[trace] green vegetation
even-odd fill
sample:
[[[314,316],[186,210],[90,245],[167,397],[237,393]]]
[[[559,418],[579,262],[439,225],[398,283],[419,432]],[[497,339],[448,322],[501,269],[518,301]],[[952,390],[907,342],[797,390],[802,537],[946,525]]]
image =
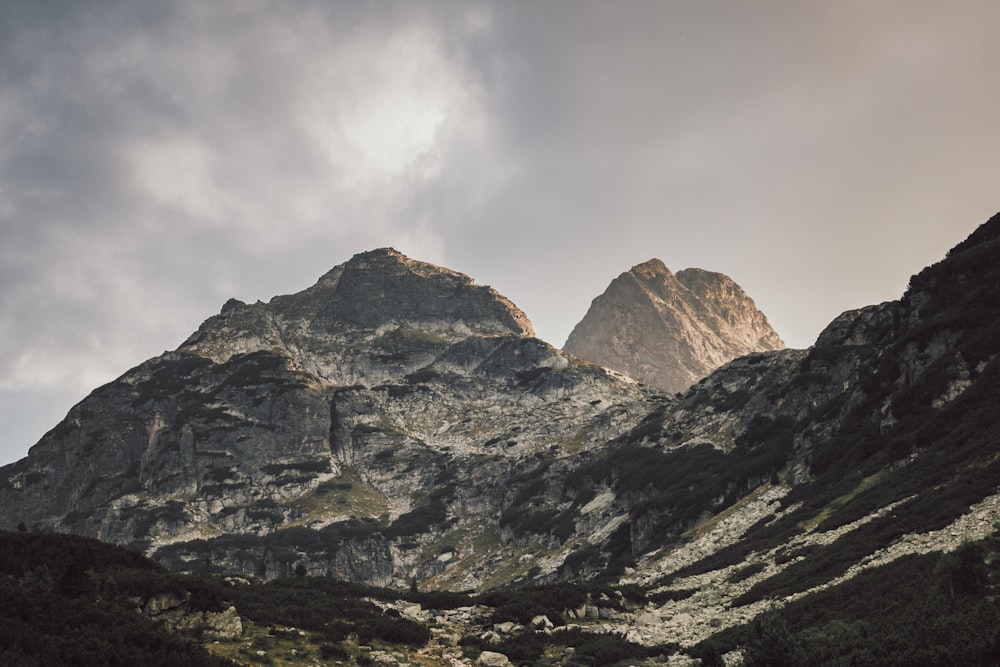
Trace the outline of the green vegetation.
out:
[[[426,626],[410,620],[385,614],[377,607],[361,598],[372,589],[325,578],[299,577],[234,588],[231,595],[240,613],[260,624],[290,626],[318,633],[331,642],[340,642],[353,635],[359,642],[365,644],[377,639],[387,642],[420,646],[428,641],[430,634]]]
[[[171,588],[176,581],[153,563],[132,552],[80,537],[19,532],[0,534],[0,651],[0,665],[64,665],[127,666],[139,664],[159,666],[186,665],[222,666],[230,663],[211,656],[189,638],[169,634],[135,611],[126,597],[138,593],[139,584],[157,582]],[[194,598],[197,604],[212,604],[200,591]]]
[[[301,512],[301,516],[290,523],[289,526],[298,526],[323,517],[344,515],[358,519],[380,519],[389,510],[386,497],[364,482],[359,473],[354,468],[345,468],[340,476],[320,483],[310,492],[291,500],[287,504]]]
[[[727,651],[737,647],[744,648],[746,667],[781,665],[818,667],[835,665],[919,667],[925,665],[995,665],[1000,663],[1000,610],[995,603],[997,565],[989,556],[996,551],[998,542],[995,537],[983,542],[969,543],[950,553],[907,556],[880,568],[866,571],[842,584],[811,595],[758,617],[753,623],[724,631],[700,645],[699,650]]]
[[[767,483],[785,466],[791,451],[797,423],[789,417],[755,417],[737,440],[734,450],[727,453],[707,444],[665,449],[637,444],[661,427],[661,410],[656,410],[620,441],[567,475],[565,489],[575,492],[574,505],[582,505],[593,497],[593,490],[602,485],[610,486],[619,496],[631,500],[630,521],[621,528],[602,546],[589,546],[570,555],[564,569],[577,575],[591,570],[608,557],[611,563],[602,576],[608,578],[620,574],[637,553],[676,542],[708,514],[715,514],[733,505],[755,488]],[[552,516],[552,527],[558,526],[564,515]],[[629,528],[642,524],[643,532],[635,534]],[[523,523],[531,520],[529,516],[519,519]],[[748,552],[741,552],[736,563]]]
[[[361,648],[370,645],[404,652],[426,644],[431,636],[428,626],[382,609],[369,600],[415,602],[427,609],[450,609],[478,604],[496,607],[490,622],[510,620],[527,625],[535,615],[544,615],[561,625],[565,609],[578,609],[593,599],[602,606],[622,609],[645,600],[637,588],[615,589],[567,584],[490,592],[479,596],[437,591],[387,590],[320,577],[301,576],[253,584],[229,583],[217,577],[174,574],[133,552],[81,537],[23,532],[0,534],[0,617],[0,655],[4,664],[47,665],[226,665],[228,658],[246,664],[301,664],[303,660],[343,660],[363,664],[367,658]],[[525,631],[493,645],[470,636],[462,641],[469,655],[486,649],[503,651],[521,664],[548,665],[550,656],[575,648],[570,665],[608,665],[676,651],[676,646],[645,648],[616,635],[593,635],[574,630],[547,635]],[[170,634],[136,611],[134,599],[148,599],[166,593],[186,602],[187,611],[221,611],[234,604],[245,624],[243,637],[210,642],[211,655],[198,646],[199,636]]]
[[[86,538],[65,535],[22,532],[0,534],[0,628],[0,665],[227,665],[231,662],[208,654],[197,644],[198,637],[170,634],[135,610],[134,598],[147,599],[166,592],[186,601],[187,611],[221,611],[234,604],[250,629],[241,641],[222,641],[217,651],[244,662],[257,654],[242,652],[247,641],[269,653],[281,645],[284,635],[275,627],[295,627],[307,632],[310,638],[323,645],[315,650],[329,659],[348,654],[347,645],[375,644],[420,647],[431,637],[427,626],[386,612],[363,598],[370,597],[384,600],[409,599],[429,607],[446,608],[470,604],[472,599],[462,594],[389,591],[322,578],[302,577],[259,584],[231,586],[217,577],[197,577],[169,572],[134,552]]]
[[[627,641],[622,635],[613,633],[601,634],[589,633],[576,629],[549,634],[525,630],[498,642],[488,642],[475,637],[466,637],[461,642],[467,655],[474,656],[484,650],[496,651],[507,655],[514,664],[543,667],[553,664],[552,658],[556,655],[563,655],[567,647],[573,647],[572,657],[561,663],[570,667],[601,667],[615,665],[635,665],[637,660],[668,655],[676,653],[679,647],[674,644],[650,647]]]
[[[854,562],[905,533],[940,529],[967,511],[968,507],[994,492],[1000,473],[996,444],[1000,439],[1000,264],[1000,219],[998,215],[949,253],[947,258],[913,277],[902,307],[884,309],[865,334],[871,345],[830,345],[813,347],[800,366],[799,376],[828,370],[831,365],[856,366],[868,370],[857,389],[833,395],[794,425],[785,418],[752,422],[743,438],[763,438],[768,444],[758,449],[756,460],[761,474],[772,468],[789,449],[795,435],[811,424],[831,424],[833,433],[821,439],[806,431],[811,482],[797,485],[782,501],[784,508],[797,508],[779,520],[767,519],[752,527],[737,543],[675,573],[671,579],[741,563],[750,552],[775,549],[803,530],[827,531],[850,523],[896,502],[894,513],[842,537],[830,547],[810,549],[808,559],[757,585],[741,601],[747,602],[804,590],[846,570]],[[961,395],[941,405],[935,401],[971,367],[980,371]],[[914,359],[929,358],[928,347],[945,341],[950,351],[931,362],[914,365]],[[920,321],[914,326],[902,310],[919,302]],[[785,563],[794,555],[785,553],[777,557]]]
[[[567,584],[492,591],[483,594],[477,599],[481,603],[495,608],[493,618],[495,622],[512,621],[528,625],[534,616],[545,615],[555,624],[564,625],[563,610],[576,609],[587,603],[588,595],[585,589]]]
[[[447,501],[454,495],[455,489],[454,485],[435,488],[410,511],[401,515],[386,528],[385,533],[389,538],[412,536],[427,532],[431,527],[447,525]]]

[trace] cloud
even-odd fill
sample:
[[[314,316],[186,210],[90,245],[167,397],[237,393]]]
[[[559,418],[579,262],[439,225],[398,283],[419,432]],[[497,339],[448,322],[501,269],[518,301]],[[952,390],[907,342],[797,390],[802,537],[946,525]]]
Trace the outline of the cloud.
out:
[[[1000,99],[993,71],[1000,49],[992,34],[1000,7],[990,3],[881,2],[789,3],[505,2],[328,3],[322,0],[137,3],[122,0],[8,1],[0,5],[0,341],[0,393],[49,396],[62,412],[95,385],[178,343],[231,296],[251,301],[301,289],[355,252],[389,244],[414,257],[450,266],[500,290],[527,312],[540,336],[558,345],[614,275],[655,256],[677,271],[690,265],[725,272],[741,283],[792,345],[807,345],[838,311],[898,296],[910,273],[933,261],[995,211],[1000,146],[994,118]],[[55,421],[38,410],[18,409],[36,415],[38,436]]]
[[[457,144],[477,141],[484,121],[477,90],[459,64],[451,61],[440,27],[404,13],[367,12],[359,6],[300,3],[294,12],[283,3],[176,3],[152,8],[111,1],[67,4],[7,3],[2,23],[9,27],[0,50],[0,277],[0,338],[7,353],[0,360],[0,390],[66,388],[77,398],[135,363],[176,345],[229,296],[267,299],[276,292],[298,290],[354,252],[380,245],[398,245],[417,257],[443,259],[445,242],[426,214],[405,215],[416,193],[439,177]]]

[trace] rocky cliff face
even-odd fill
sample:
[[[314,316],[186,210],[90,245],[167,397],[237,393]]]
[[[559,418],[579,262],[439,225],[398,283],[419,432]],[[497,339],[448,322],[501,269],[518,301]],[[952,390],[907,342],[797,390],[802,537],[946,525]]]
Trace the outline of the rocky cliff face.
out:
[[[137,546],[174,568],[279,576],[301,571],[399,587],[416,577],[424,588],[488,588],[513,582],[599,579],[637,584],[649,597],[644,609],[592,622],[638,641],[692,643],[753,617],[770,604],[799,600],[906,555],[947,550],[988,533],[1000,504],[1000,411],[1000,215],[913,279],[902,299],[846,313],[832,321],[811,349],[756,352],[730,361],[678,396],[648,388],[533,339],[525,317],[501,297],[460,275],[383,251],[357,256],[303,292],[256,305],[229,304],[177,350],[145,363],[86,398],[21,461],[0,470],[0,516],[6,529],[18,524],[80,533]],[[732,289],[725,281],[688,272],[684,283],[653,265],[621,279],[622,288],[646,295],[676,282],[693,295]],[[683,303],[694,323],[697,310],[693,296]],[[716,306],[713,317],[722,320],[734,312]]]
[[[567,352],[626,374],[644,383],[672,393],[682,391],[730,360],[750,353],[782,349],[784,344],[752,301],[737,284],[724,275],[697,269],[686,269],[673,275],[660,260],[655,259],[634,267],[614,280],[603,294],[596,298],[585,316],[571,333],[564,347]]]

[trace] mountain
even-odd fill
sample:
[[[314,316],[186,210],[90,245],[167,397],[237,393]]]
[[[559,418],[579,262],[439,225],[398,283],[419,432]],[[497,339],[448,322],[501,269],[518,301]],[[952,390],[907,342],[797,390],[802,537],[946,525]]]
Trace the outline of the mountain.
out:
[[[616,370],[647,384],[671,393],[682,391],[727,362],[750,353],[784,349],[784,344],[754,303],[737,284],[725,275],[694,268],[673,274],[660,260],[654,259],[634,267],[613,280],[605,292],[594,300],[586,314],[569,335],[563,350],[582,358]]]
[[[530,324],[508,301],[467,277],[384,250],[356,256],[303,292],[252,305],[229,303],[178,349],[144,363],[85,398],[20,461],[0,469],[0,525],[77,533],[135,547],[173,570],[223,573],[263,579],[296,575],[328,575],[365,584],[505,593],[520,585],[532,599],[523,614],[542,608],[576,629],[614,633],[634,644],[661,647],[673,644],[710,662],[725,652],[750,664],[995,664],[1000,657],[1000,616],[992,602],[1000,576],[994,521],[1000,507],[1000,214],[911,280],[901,299],[843,313],[807,349],[758,352],[732,360],[677,396],[649,388],[531,338]],[[465,612],[471,647],[528,646],[535,636],[496,609]],[[534,586],[561,582],[598,586],[565,597]]]
[[[450,585],[466,588],[482,586],[502,563],[523,574],[531,565],[517,565],[521,552],[508,545],[509,525],[499,520],[526,470],[616,437],[639,422],[653,394],[627,378],[568,356],[534,337],[526,316],[502,296],[466,276],[383,249],[357,255],[302,292],[251,305],[230,301],[176,350],[143,363],[85,398],[19,462],[2,469],[0,494],[4,528],[23,520],[32,527],[68,531],[135,547],[176,568],[212,567],[270,577],[289,575],[296,566],[379,585],[429,578],[447,569]],[[544,525],[548,513],[531,519]]]

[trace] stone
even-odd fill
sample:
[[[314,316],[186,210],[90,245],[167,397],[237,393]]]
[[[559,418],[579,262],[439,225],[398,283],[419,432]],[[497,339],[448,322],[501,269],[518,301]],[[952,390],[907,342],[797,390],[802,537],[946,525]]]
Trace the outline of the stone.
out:
[[[532,618],[530,625],[532,628],[539,629],[550,629],[554,627],[554,625],[548,617],[544,615],[539,615]]]
[[[488,630],[483,632],[478,636],[485,642],[494,644],[501,642],[503,639],[500,634],[493,630]]]
[[[204,632],[207,637],[226,638],[233,638],[241,636],[243,631],[242,620],[235,606],[230,606],[222,612],[204,612]]]
[[[495,630],[500,633],[508,635],[523,627],[513,622],[505,621],[494,625]]]
[[[477,659],[477,665],[481,665],[483,667],[508,667],[512,664],[507,656],[504,654],[492,651],[483,651]]]

